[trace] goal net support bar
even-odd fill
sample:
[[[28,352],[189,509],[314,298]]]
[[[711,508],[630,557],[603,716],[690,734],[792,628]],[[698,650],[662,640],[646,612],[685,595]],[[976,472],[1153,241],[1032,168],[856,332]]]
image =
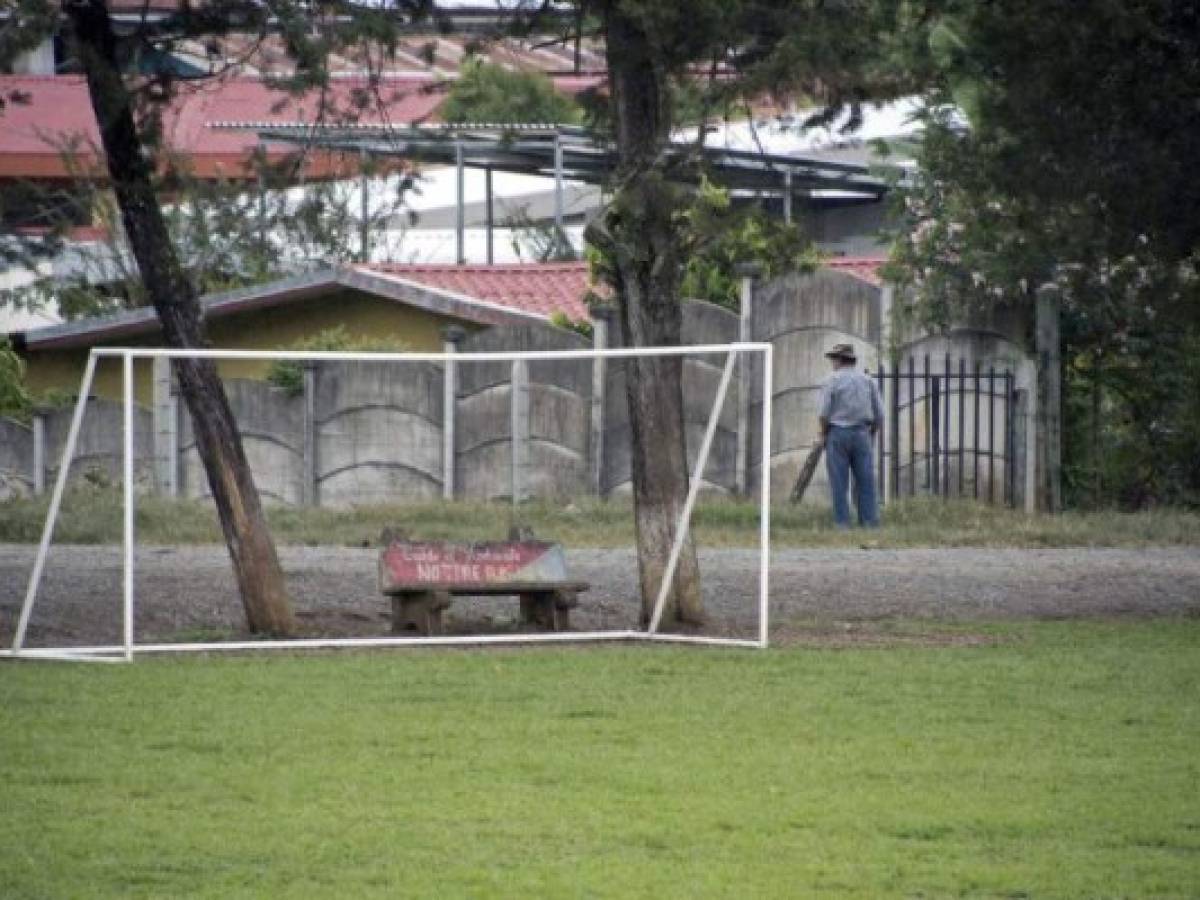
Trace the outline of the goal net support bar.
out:
[[[110,662],[131,661],[137,653],[159,653],[406,646],[461,646],[496,644],[613,641],[645,641],[756,648],[768,647],[769,560],[773,347],[767,343],[740,342],[730,344],[584,350],[442,353],[232,350],[188,350],[137,348],[93,348],[88,356],[36,556],[10,649],[0,650],[0,658]],[[690,475],[688,494],[676,525],[675,537],[649,622],[645,630],[559,632],[531,634],[305,639],[171,643],[136,643],[134,633],[134,551],[135,547],[134,434],[134,364],[135,360],[184,359],[302,362],[453,363],[608,359],[724,355],[725,363],[699,451]],[[122,369],[123,445],[123,563],[122,644],[96,646],[26,647],[29,623],[43,575],[98,362],[103,359],[119,359]],[[659,627],[685,542],[719,421],[738,360],[758,355],[761,360],[761,442],[759,516],[758,633],[754,640],[665,633]],[[743,391],[750,380],[743,376]]]

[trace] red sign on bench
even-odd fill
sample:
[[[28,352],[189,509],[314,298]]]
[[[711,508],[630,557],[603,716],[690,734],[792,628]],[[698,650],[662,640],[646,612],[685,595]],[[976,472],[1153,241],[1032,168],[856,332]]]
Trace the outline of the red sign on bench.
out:
[[[561,545],[534,541],[512,542],[489,542],[470,544],[442,542],[392,541],[381,554],[379,570],[381,592],[387,593],[402,587],[425,585],[432,587],[477,584],[531,583],[560,581],[566,578],[566,567]]]

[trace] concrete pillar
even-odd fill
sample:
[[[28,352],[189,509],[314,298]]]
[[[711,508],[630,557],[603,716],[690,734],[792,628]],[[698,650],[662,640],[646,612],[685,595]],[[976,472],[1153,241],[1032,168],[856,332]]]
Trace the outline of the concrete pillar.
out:
[[[303,506],[319,506],[318,482],[316,395],[318,371],[317,364],[313,362],[303,362],[302,366],[303,370],[303,402],[304,406],[302,448],[302,480],[301,491]]]
[[[895,335],[894,326],[895,286],[889,282],[885,282],[881,287],[879,317],[880,324],[879,343],[879,360],[889,362],[889,367],[898,361],[897,349],[894,345]]]
[[[174,499],[182,496],[183,487],[181,442],[182,426],[181,416],[182,412],[177,385],[172,378],[170,385],[168,406],[169,410],[170,429],[168,446],[167,481],[168,494]]]
[[[448,359],[444,365],[443,380],[443,443],[442,466],[442,495],[444,500],[453,500],[456,490],[456,408],[458,376],[458,362]],[[466,333],[462,326],[452,325],[443,329],[443,352],[450,354],[457,353]]]
[[[1038,373],[1039,415],[1038,420],[1040,509],[1053,514],[1062,511],[1061,476],[1061,369],[1059,319],[1059,291],[1056,285],[1047,284],[1038,289],[1036,304],[1036,346]]]
[[[605,447],[604,442],[607,372],[607,359],[598,357],[593,359],[590,428],[590,484],[592,492],[597,496],[604,496],[603,467]],[[592,307],[591,312],[593,327],[593,347],[598,350],[607,349],[610,341],[609,328],[615,310],[609,307]]]
[[[177,415],[172,402],[172,378],[171,363],[169,359],[158,357],[153,359],[152,378],[152,415],[154,470],[154,489],[157,494],[171,494],[171,468],[173,464],[172,449],[177,443],[174,433],[177,426]]]
[[[741,497],[749,493],[749,482],[750,413],[752,400],[753,360],[745,354],[740,354],[737,365],[738,379],[737,431],[735,450],[735,493]],[[741,277],[739,324],[738,342],[753,342],[753,302],[755,281],[762,268],[755,262],[738,266],[736,271]]]
[[[1015,448],[1014,489],[1020,498],[1024,511],[1031,515],[1038,511],[1038,425],[1039,413],[1037,364],[1032,360],[1026,359],[1019,363],[1016,370],[1014,382],[1017,395],[1014,414],[1015,426],[1014,444]]]
[[[39,496],[45,493],[46,487],[46,411],[42,409],[36,409],[33,414],[31,425],[32,431],[33,451],[31,480],[34,494]]]
[[[894,341],[893,319],[895,286],[885,281],[880,290],[878,361],[881,369],[885,367],[893,376],[884,380],[882,401],[884,406],[884,420],[881,424],[884,445],[892,459],[885,459],[882,482],[879,488],[879,496],[885,500],[898,492],[898,487],[892,484],[895,475],[891,461],[899,452],[899,421],[890,414],[892,410],[898,408],[894,394],[899,391],[899,378],[894,375],[898,370],[899,356]]]
[[[514,507],[524,501],[528,480],[529,405],[528,365],[525,360],[516,360],[512,363],[511,386],[511,496]]]

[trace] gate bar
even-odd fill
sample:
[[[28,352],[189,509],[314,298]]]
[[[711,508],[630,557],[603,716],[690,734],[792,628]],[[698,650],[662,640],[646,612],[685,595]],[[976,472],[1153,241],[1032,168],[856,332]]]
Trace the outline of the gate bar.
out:
[[[965,415],[966,374],[965,365],[965,357],[960,357],[959,362],[958,381],[959,379],[958,411],[958,497],[962,497],[964,493],[964,471]]]

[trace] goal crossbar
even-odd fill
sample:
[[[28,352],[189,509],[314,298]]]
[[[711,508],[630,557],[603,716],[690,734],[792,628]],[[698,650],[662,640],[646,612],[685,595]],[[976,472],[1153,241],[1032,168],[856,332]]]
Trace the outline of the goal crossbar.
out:
[[[770,496],[770,439],[772,423],[773,346],[768,343],[737,342],[722,344],[580,350],[440,353],[256,350],[185,350],[158,348],[92,348],[86,364],[35,559],[10,649],[0,649],[0,658],[103,662],[133,661],[134,654],[299,649],[434,646],[470,646],[525,643],[577,643],[595,641],[646,641],[766,649],[768,640]],[[136,643],[134,637],[134,517],[136,501],[133,476],[134,392],[133,364],[137,360],[174,359],[251,360],[334,362],[500,362],[700,356],[725,355],[725,365],[690,479],[688,493],[676,524],[675,535],[650,619],[644,630],[488,635],[298,639],[173,643]],[[116,358],[122,363],[123,453],[123,599],[121,644],[83,647],[25,647],[25,640],[37,592],[42,579],[98,360]],[[757,354],[762,358],[762,392],[759,524],[758,635],[753,640],[664,633],[658,630],[686,539],[719,421],[738,360]]]

